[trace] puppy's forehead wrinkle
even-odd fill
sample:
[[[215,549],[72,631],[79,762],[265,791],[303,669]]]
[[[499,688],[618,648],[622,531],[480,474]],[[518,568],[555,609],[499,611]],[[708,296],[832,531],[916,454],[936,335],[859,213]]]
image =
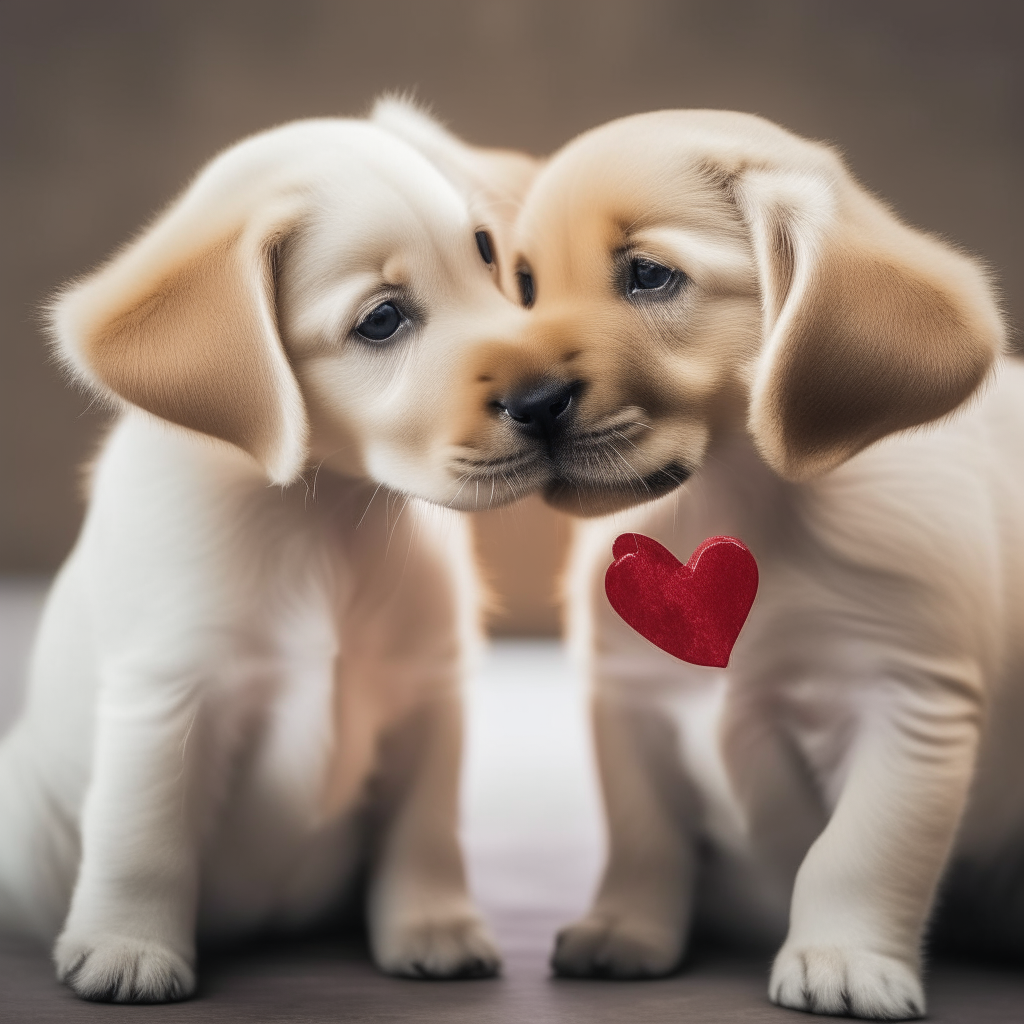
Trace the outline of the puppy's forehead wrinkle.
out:
[[[332,351],[351,325],[348,323],[362,297],[380,285],[379,275],[367,272],[346,277],[320,292],[315,297],[297,304],[283,295],[279,306],[282,335],[285,345],[319,348]]]
[[[584,282],[606,277],[608,265],[626,251],[644,249],[659,231],[678,230],[682,246],[672,246],[672,257],[665,260],[695,277],[699,267],[716,287],[749,289],[751,253],[745,226],[736,207],[722,190],[707,183],[690,163],[674,159],[669,173],[645,176],[630,158],[620,158],[618,169],[580,169],[574,175],[574,196],[566,202],[555,179],[549,194],[540,194],[538,205],[528,210],[520,226],[525,258],[534,268],[539,302],[545,290],[561,288],[561,282]]]
[[[361,303],[396,296],[404,301],[403,312],[424,321],[439,304],[447,304],[463,293],[475,273],[482,276],[467,218],[455,225],[435,226],[415,202],[390,203],[390,196],[358,205],[352,210],[342,209],[309,225],[290,242],[290,257],[283,266],[278,289],[284,331],[292,341],[334,343],[339,332],[348,334]]]
[[[340,259],[334,270],[343,273],[347,267],[373,265],[385,280],[392,273],[428,276],[436,283],[444,283],[455,273],[466,272],[459,264],[466,259],[473,237],[468,210],[462,210],[460,216],[439,221],[428,204],[397,193],[382,198],[366,215],[364,223],[346,224],[343,218],[329,228],[328,244],[335,243]]]
[[[687,211],[697,227],[706,208],[705,226],[714,226],[725,211],[737,208],[730,192],[737,177],[755,168],[814,162],[828,170],[839,162],[830,148],[798,140],[779,127],[754,116],[717,111],[664,111],[621,119],[584,134],[565,147],[539,175],[526,201],[529,209],[546,208],[546,214],[584,210],[593,201],[605,208],[611,196],[626,199],[626,222],[656,213],[659,208]]]
[[[700,285],[703,291],[753,293],[758,285],[753,251],[748,238],[738,234],[731,224],[720,225],[714,230],[705,231],[687,227],[657,227],[635,232],[627,241],[627,252],[636,252],[657,257],[683,271]]]

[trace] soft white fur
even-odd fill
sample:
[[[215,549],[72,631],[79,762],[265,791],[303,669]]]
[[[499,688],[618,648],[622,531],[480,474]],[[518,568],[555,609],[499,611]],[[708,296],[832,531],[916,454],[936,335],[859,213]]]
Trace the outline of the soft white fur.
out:
[[[52,590],[35,646],[26,711],[0,748],[0,925],[53,938],[58,975],[82,997],[157,1002],[194,991],[195,940],[301,926],[322,917],[347,897],[360,865],[368,865],[368,916],[373,955],[386,972],[431,977],[494,973],[499,958],[468,894],[456,832],[462,672],[476,630],[477,596],[469,539],[462,519],[400,495],[469,507],[505,484],[473,468],[472,459],[516,450],[518,442],[460,375],[481,351],[499,353],[523,319],[481,259],[472,233],[494,213],[482,183],[493,170],[488,161],[409,108],[391,103],[372,121],[303,121],[246,140],[217,158],[165,215],[105,268],[71,289],[55,306],[56,333],[62,356],[122,411],[92,469],[86,523]],[[396,288],[415,297],[417,320],[398,343],[376,349],[351,336],[355,323]],[[235,408],[249,432],[235,446],[136,409],[138,381],[157,387],[177,423]],[[155,288],[136,361],[125,370],[121,353],[87,347],[91,330],[101,341]],[[242,322],[238,356],[193,388],[188,373]],[[180,356],[149,369],[150,349],[181,346]],[[222,288],[195,308],[186,289]],[[270,368],[257,380],[250,368],[259,358]]]

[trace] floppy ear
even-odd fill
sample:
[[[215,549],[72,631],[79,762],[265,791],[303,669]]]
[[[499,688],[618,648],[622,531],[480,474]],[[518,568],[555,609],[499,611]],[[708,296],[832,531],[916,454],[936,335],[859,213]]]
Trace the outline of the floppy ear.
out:
[[[1002,323],[985,274],[975,263],[946,244],[906,226],[857,184],[834,155],[823,149],[816,167],[793,170],[760,167],[742,172],[734,182],[735,195],[750,228],[760,279],[765,322],[763,345],[753,380],[748,427],[764,458],[782,477],[797,481],[835,467],[882,436],[936,419],[958,406],[978,388],[1004,344]]]
[[[370,119],[420,151],[469,199],[475,199],[490,208],[496,216],[509,223],[515,218],[522,200],[543,162],[526,154],[510,150],[475,147],[463,142],[424,110],[408,99],[391,96],[376,101]]]
[[[301,215],[299,199],[271,186],[272,167],[251,158],[252,142],[242,144],[214,161],[163,216],[100,270],[63,291],[51,305],[51,324],[61,358],[103,396],[132,405],[178,425],[230,442],[256,458],[273,483],[285,484],[296,478],[305,457],[308,427],[303,402],[277,330],[274,265],[277,246]]]

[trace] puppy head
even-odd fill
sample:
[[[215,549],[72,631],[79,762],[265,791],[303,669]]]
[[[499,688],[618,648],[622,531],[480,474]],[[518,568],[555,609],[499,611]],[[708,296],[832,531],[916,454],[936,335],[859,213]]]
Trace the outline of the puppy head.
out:
[[[499,242],[535,167],[525,156],[470,148],[407,104],[382,103],[372,121],[330,120],[298,122],[247,139],[215,158],[159,219],[98,272],[66,289],[53,304],[52,321],[59,352],[73,371],[115,404],[136,407],[179,426],[233,444],[253,457],[271,481],[286,485],[313,461],[441,503],[464,507],[509,501],[547,481],[550,465],[501,411],[500,397],[544,374],[543,359],[516,340],[527,314],[501,294]]]
[[[515,250],[524,300],[533,305],[534,331],[562,354],[563,374],[579,395],[573,420],[565,421],[555,480],[547,488],[548,501],[578,513],[597,514],[663,494],[699,468],[717,434],[746,427],[765,461],[782,477],[798,481],[834,467],[882,436],[941,417],[976,390],[1003,344],[1002,325],[984,273],[954,249],[905,225],[857,184],[834,152],[750,115],[709,111],[668,111],[626,118],[584,134],[555,156],[532,185],[517,225]]]

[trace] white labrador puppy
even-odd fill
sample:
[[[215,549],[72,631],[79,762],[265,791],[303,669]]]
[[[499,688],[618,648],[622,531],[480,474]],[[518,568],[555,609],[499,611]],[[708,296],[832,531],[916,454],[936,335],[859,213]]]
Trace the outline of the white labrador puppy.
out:
[[[667,973],[683,958],[693,914],[736,935],[783,939],[769,983],[772,1000],[795,1009],[889,1019],[922,1014],[921,945],[938,884],[952,856],[963,868],[957,902],[991,923],[997,910],[1020,948],[1024,927],[1018,892],[1024,842],[1024,429],[1024,370],[1000,356],[1004,333],[986,276],[972,260],[906,225],[856,183],[835,153],[754,117],[713,111],[674,111],[630,117],[587,133],[554,156],[532,185],[517,226],[520,278],[538,336],[547,336],[579,398],[548,499],[578,514],[609,511],[688,483],[672,497],[579,527],[569,581],[576,639],[589,661],[594,690],[594,726],[610,831],[609,861],[592,910],[560,935],[553,966],[562,974],[634,977]],[[732,534],[749,544],[760,564],[760,591],[727,671],[690,667],[657,650],[616,617],[602,590],[615,536],[628,530],[652,535],[684,559],[709,535]],[[977,392],[982,396],[953,417],[934,422]]]
[[[499,958],[467,892],[456,829],[462,663],[476,626],[472,555],[461,517],[397,499],[403,493],[461,509],[509,500],[545,480],[544,457],[501,411],[500,399],[542,371],[513,340],[525,315],[497,287],[494,240],[534,170],[529,158],[468,148],[413,108],[385,101],[371,121],[323,120],[294,123],[245,140],[213,160],[169,210],[107,265],[65,291],[53,305],[57,350],[76,376],[123,411],[92,467],[88,513],[79,539],[52,589],[36,644],[26,711],[0,747],[0,925],[54,936],[57,974],[84,998],[129,1001],[175,1000],[193,992],[195,935],[229,936],[309,923],[339,905],[362,862],[369,861],[368,915],[373,954],[385,972],[438,978],[495,973]]]

